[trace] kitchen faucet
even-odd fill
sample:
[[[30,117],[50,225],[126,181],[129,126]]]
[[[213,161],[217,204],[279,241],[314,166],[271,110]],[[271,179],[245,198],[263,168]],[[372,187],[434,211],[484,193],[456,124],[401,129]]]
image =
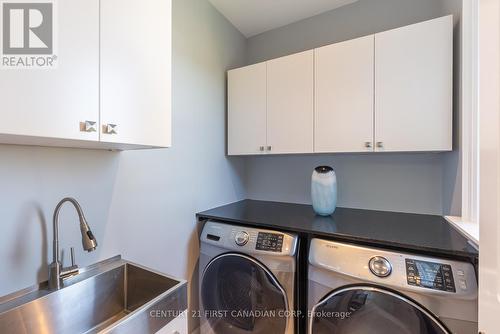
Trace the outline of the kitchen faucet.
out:
[[[73,204],[78,214],[80,225],[80,229],[82,236],[82,241],[83,249],[89,252],[94,251],[97,246],[97,242],[89,227],[80,204],[73,198],[68,197],[61,200],[56,206],[53,217],[53,261],[49,266],[49,290],[57,290],[61,288],[62,279],[71,276],[77,275],[79,271],[78,267],[74,262],[74,250],[72,246],[71,251],[71,259],[72,265],[64,269],[59,259],[59,237],[58,232],[59,226],[59,212],[62,206],[65,202],[69,202]]]

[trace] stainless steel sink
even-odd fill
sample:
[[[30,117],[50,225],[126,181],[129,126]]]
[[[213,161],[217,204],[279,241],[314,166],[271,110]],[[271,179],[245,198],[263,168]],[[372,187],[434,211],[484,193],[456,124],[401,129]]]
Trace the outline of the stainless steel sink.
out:
[[[81,270],[80,274],[64,281],[62,290],[49,291],[46,283],[0,298],[0,333],[66,333],[70,334],[85,333],[155,333],[187,308],[187,282],[173,278],[122,259],[118,256]]]

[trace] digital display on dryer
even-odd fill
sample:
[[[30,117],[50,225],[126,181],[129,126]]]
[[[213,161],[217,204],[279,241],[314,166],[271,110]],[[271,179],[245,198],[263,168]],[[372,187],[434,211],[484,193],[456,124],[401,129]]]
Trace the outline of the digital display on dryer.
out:
[[[257,238],[256,246],[255,248],[256,250],[260,250],[276,252],[280,252],[282,251],[283,241],[283,234],[282,234],[259,232]]]
[[[450,265],[410,259],[405,259],[406,263],[407,283],[410,285],[450,292],[456,292],[453,276],[452,269]]]

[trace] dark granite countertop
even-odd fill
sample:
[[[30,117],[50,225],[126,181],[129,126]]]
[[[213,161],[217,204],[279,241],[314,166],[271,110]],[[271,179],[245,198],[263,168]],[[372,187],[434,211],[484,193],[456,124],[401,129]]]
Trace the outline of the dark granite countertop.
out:
[[[243,200],[196,214],[199,220],[213,219],[245,225],[261,227],[305,234],[314,237],[324,237],[335,240],[342,240],[387,248],[432,255],[466,259],[477,259],[478,251],[470,245],[467,239],[461,234],[441,216],[356,209],[338,207],[332,216],[328,217],[317,216],[310,205],[252,200]]]

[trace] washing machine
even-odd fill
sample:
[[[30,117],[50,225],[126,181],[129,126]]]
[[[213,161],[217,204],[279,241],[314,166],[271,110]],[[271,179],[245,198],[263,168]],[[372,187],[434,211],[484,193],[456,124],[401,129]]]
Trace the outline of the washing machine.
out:
[[[419,334],[477,334],[478,299],[476,274],[473,266],[469,263],[416,255],[318,239],[312,239],[310,245],[308,275],[308,334],[373,334],[384,333]]]
[[[238,226],[207,220],[201,234],[199,272],[200,330],[201,334],[294,334],[296,313],[294,315],[295,291],[296,258],[298,239],[296,235],[271,230]]]

